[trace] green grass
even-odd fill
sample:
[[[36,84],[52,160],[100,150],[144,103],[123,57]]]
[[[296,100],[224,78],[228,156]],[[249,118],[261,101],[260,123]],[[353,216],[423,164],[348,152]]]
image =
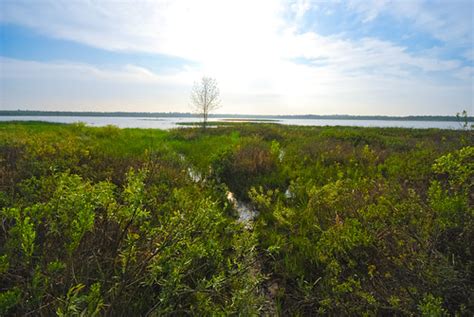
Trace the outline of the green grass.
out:
[[[270,123],[224,122],[209,129],[193,128],[169,130],[96,127],[36,122],[1,122],[0,127],[0,284],[0,315],[73,315],[79,312],[90,315],[261,315],[277,312],[281,315],[472,315],[472,282],[474,224],[473,197],[474,161],[473,132],[429,129],[282,126]],[[238,222],[226,195],[228,190],[260,211],[250,230]],[[201,181],[195,182],[188,174],[189,167],[202,175]]]
[[[212,121],[205,123],[209,127],[214,127],[233,126],[252,125],[265,123],[266,124],[276,123],[279,121],[277,120],[258,120],[236,119],[226,119],[228,120],[218,121]],[[176,124],[180,126],[195,127],[201,127],[203,123],[197,122],[179,122]]]

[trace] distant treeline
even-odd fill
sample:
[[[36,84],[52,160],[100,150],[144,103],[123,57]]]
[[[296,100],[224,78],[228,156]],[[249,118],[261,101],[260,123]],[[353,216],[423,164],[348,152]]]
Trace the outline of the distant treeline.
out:
[[[286,119],[326,119],[349,120],[380,120],[403,121],[455,121],[464,120],[465,118],[460,119],[455,116],[393,116],[371,115],[316,115],[312,114],[302,115],[260,115],[238,114],[210,114],[210,117],[219,118],[263,118]],[[199,114],[192,113],[170,112],[91,112],[69,111],[41,111],[19,110],[0,110],[0,116],[83,116],[106,117],[189,117],[199,117]],[[474,116],[469,116],[466,121],[474,122]]]

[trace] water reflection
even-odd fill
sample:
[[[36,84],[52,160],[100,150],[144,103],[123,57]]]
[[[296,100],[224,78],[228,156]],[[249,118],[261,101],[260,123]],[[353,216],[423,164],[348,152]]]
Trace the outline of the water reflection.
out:
[[[255,218],[258,214],[258,212],[249,204],[237,200],[232,192],[228,191],[226,194],[228,201],[232,204],[233,208],[237,211],[238,215],[239,216],[238,221],[247,225],[247,226],[251,226],[251,223]]]
[[[174,117],[152,118],[128,117],[90,117],[82,116],[78,117],[70,116],[0,116],[0,121],[41,121],[67,123],[83,122],[91,126],[101,126],[114,125],[120,128],[155,128],[162,129],[183,128],[187,126],[179,125],[186,122],[192,122],[196,123],[201,122],[199,118]],[[285,125],[308,126],[349,126],[372,127],[392,127],[415,128],[462,129],[458,121],[423,121],[381,120],[351,120],[329,119],[271,119],[270,123],[275,123]],[[228,120],[228,118],[213,118],[209,118],[209,122]],[[257,121],[264,122],[266,118],[256,118]]]

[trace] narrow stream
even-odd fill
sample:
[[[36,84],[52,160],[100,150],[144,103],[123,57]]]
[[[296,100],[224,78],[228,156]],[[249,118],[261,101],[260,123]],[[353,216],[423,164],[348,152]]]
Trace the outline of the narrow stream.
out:
[[[252,230],[254,220],[258,215],[258,211],[250,204],[237,200],[233,192],[227,191],[226,194],[226,198],[238,215],[237,221],[242,224],[246,230]],[[260,292],[267,300],[264,310],[268,313],[264,315],[276,315],[277,309],[275,298],[277,291],[278,293],[279,286],[277,282],[273,281],[269,281],[262,284]],[[188,166],[186,170],[188,175],[193,182],[198,183],[203,181],[203,175],[199,172],[191,165],[188,162]],[[254,274],[261,274],[262,268],[261,260],[257,257],[255,257],[255,261],[251,269]],[[289,199],[293,197],[293,194],[288,187],[284,195]],[[179,157],[182,162],[186,162],[185,156],[179,153]],[[284,153],[280,152],[280,161],[283,157]]]
[[[238,215],[238,222],[245,224],[246,227],[250,228],[252,222],[258,214],[258,213],[250,204],[242,202],[236,199],[233,193],[229,191],[226,194],[227,200],[231,203],[233,207],[236,211]],[[197,183],[203,181],[202,174],[198,171],[191,165],[186,170],[188,175],[193,182]],[[182,162],[186,162],[186,157],[182,154],[178,154],[179,158]]]
[[[202,177],[201,173],[197,171],[193,168],[192,167],[188,167],[187,170],[188,176],[194,181],[192,182],[197,182],[195,183],[202,181]]]
[[[258,214],[258,211],[254,209],[251,205],[237,200],[232,192],[228,191],[226,194],[228,201],[232,204],[234,208],[237,212],[239,217],[238,220],[240,223],[244,223],[247,226],[251,227],[252,222]]]

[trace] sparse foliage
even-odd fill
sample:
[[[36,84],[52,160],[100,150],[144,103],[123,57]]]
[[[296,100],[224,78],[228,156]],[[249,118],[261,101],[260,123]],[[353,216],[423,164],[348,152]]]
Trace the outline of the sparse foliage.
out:
[[[456,116],[460,125],[461,125],[462,129],[467,130],[472,129],[474,126],[471,122],[471,126],[469,122],[469,117],[467,112],[468,111],[464,110],[460,113],[456,113]]]
[[[220,92],[218,87],[217,82],[214,78],[208,77],[204,77],[199,81],[194,83],[191,95],[191,99],[192,105],[194,109],[202,118],[202,127],[205,129],[207,126],[208,117],[211,112],[221,107]]]

